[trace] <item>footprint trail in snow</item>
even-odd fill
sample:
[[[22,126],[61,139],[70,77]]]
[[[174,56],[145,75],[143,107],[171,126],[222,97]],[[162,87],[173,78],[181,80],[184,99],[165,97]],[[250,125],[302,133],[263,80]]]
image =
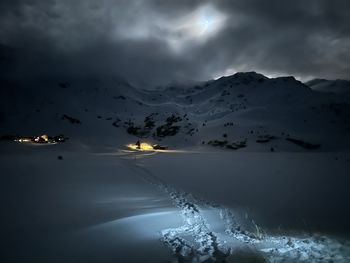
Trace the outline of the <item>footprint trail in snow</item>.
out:
[[[249,222],[250,226],[249,230],[244,226],[239,223],[232,210],[221,206],[200,200],[190,194],[180,191],[169,186],[147,169],[139,161],[126,160],[126,164],[130,169],[137,170],[139,175],[145,180],[169,195],[175,205],[179,210],[183,220],[183,225],[177,227],[165,229],[160,232],[162,242],[171,249],[175,257],[176,262],[237,262],[235,256],[237,251],[247,250],[263,262],[342,262],[350,262],[350,243],[338,241],[325,236],[309,236],[303,235],[303,237],[281,236],[269,235],[263,232],[253,221]],[[214,232],[206,217],[206,211],[216,214],[219,222],[215,222],[215,225],[219,224],[223,230],[219,232]],[[238,259],[242,260],[241,255]]]

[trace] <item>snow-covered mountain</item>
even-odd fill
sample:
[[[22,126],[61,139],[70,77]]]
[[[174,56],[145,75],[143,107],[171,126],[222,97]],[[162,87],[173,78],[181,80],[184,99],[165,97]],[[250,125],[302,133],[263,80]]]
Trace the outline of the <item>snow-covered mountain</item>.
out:
[[[350,92],[350,81],[346,80],[342,80],[338,79],[336,80],[318,79],[314,79],[307,82],[306,81],[306,85],[307,85],[314,90],[322,92],[326,92],[343,94],[345,93],[349,94]]]
[[[124,80],[110,77],[81,77],[60,79],[54,78],[25,78],[19,79],[5,78],[1,79],[1,104],[0,108],[1,134],[16,134],[20,135],[49,133],[53,134],[62,133],[73,138],[73,141],[88,141],[92,143],[110,145],[120,145],[140,139],[164,143],[173,147],[214,145],[220,148],[234,149],[244,141],[244,151],[296,151],[308,149],[327,151],[337,149],[349,149],[350,143],[347,132],[350,127],[350,102],[347,97],[336,94],[320,93],[291,77],[270,78],[254,72],[244,72],[210,81],[183,85],[177,84],[151,90],[145,90],[134,87]]]
[[[314,233],[319,232],[348,234],[349,217],[347,208],[348,192],[350,102],[347,96],[316,91],[291,77],[270,78],[254,72],[247,72],[204,82],[180,84],[176,83],[151,90],[145,90],[117,77],[95,76],[57,77],[53,76],[21,77],[4,76],[0,78],[0,135],[3,140],[0,149],[2,173],[1,193],[7,213],[2,224],[6,228],[4,240],[10,240],[9,245],[5,245],[6,255],[17,258],[18,263],[28,259],[50,261],[54,258],[64,262],[72,258],[85,262],[144,262],[145,257],[151,262],[253,262],[313,262],[349,262],[349,243]],[[24,136],[42,134],[69,136],[69,142],[50,146],[24,145],[4,141],[13,135]],[[139,140],[170,146],[169,154],[128,151],[124,145]],[[27,253],[14,253],[27,248]]]

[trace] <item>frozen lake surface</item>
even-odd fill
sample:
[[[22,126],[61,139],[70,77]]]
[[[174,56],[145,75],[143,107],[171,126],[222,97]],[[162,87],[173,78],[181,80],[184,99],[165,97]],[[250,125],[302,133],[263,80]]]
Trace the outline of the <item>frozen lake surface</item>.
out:
[[[347,203],[350,194],[347,190],[350,180],[347,172],[350,167],[350,155],[346,153],[284,153],[214,152],[204,148],[187,149],[180,153],[128,153],[117,149],[113,151],[74,151],[71,144],[51,146],[31,146],[1,143],[1,197],[3,201],[2,226],[3,256],[10,262],[172,262],[234,261],[247,262],[253,259],[263,262],[301,261],[310,262],[349,262],[349,215]],[[62,156],[64,160],[58,160],[57,156]]]

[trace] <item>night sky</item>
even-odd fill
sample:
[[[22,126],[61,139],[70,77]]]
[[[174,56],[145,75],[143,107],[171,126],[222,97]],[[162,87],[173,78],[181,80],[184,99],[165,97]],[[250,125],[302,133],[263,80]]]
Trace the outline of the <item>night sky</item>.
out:
[[[101,0],[97,1],[77,0],[73,1],[67,0],[1,0],[0,5],[0,28],[1,64],[7,63],[6,70],[18,75],[108,75],[119,76],[137,85],[147,87],[164,84],[174,81],[206,80],[232,74],[239,71],[256,71],[269,76],[294,75],[297,79],[308,80],[313,78],[350,79],[350,0],[295,0],[291,1],[233,0],[211,1],[157,0],[121,1]]]
[[[81,262],[90,263],[113,262],[327,262],[350,263],[350,135],[350,0],[31,0],[0,0],[0,197],[3,213],[0,218],[1,248],[0,262]]]

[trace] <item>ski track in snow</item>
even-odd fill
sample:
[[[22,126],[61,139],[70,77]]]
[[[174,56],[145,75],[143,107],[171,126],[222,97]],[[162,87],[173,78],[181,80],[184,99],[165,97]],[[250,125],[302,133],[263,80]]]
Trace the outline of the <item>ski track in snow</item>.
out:
[[[174,205],[178,208],[183,219],[183,225],[179,227],[165,229],[160,232],[162,242],[172,250],[177,262],[232,262],[236,262],[231,256],[235,249],[249,248],[253,251],[259,251],[264,259],[268,262],[278,263],[281,262],[338,262],[343,263],[350,262],[350,242],[340,242],[325,236],[318,236],[316,235],[304,237],[280,236],[273,236],[265,233],[252,221],[252,225],[257,229],[255,233],[243,229],[236,220],[233,211],[227,208],[199,199],[188,193],[180,191],[168,185],[137,161],[138,158],[147,157],[147,155],[137,154],[137,159],[131,156],[125,156],[125,164],[131,169],[137,171],[142,178],[168,195],[173,201]],[[218,214],[225,233],[214,233],[203,214],[204,209],[209,209]],[[230,246],[233,242],[235,246]]]

